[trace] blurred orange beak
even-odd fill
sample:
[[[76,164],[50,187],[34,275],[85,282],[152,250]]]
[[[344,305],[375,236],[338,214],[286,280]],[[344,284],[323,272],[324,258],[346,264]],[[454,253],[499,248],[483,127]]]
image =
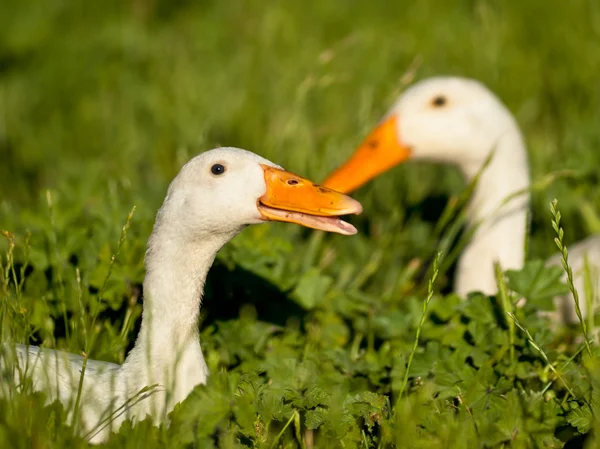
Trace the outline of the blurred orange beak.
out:
[[[316,184],[306,179],[285,170],[262,164],[266,185],[266,193],[259,199],[258,208],[264,220],[295,223],[309,228],[349,235],[355,234],[357,230],[351,225],[339,219],[338,216],[350,214],[360,214],[362,210],[361,203],[343,194]]]
[[[349,193],[366,183],[380,174],[408,159],[411,154],[410,148],[401,144],[398,137],[397,117],[394,115],[384,121],[373,130],[358,148],[347,162],[332,173],[322,185],[340,192]]]

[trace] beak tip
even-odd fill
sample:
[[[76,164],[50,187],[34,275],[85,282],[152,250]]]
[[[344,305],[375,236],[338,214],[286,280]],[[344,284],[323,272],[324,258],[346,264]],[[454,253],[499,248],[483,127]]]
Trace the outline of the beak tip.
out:
[[[357,201],[357,205],[356,209],[354,213],[356,215],[360,215],[363,211],[363,207],[361,203]]]

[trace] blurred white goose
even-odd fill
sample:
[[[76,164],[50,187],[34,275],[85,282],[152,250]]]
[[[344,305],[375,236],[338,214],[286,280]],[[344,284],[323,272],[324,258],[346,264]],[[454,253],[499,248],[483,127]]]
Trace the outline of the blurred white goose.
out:
[[[135,345],[122,366],[99,361],[88,361],[84,377],[80,413],[81,433],[95,443],[106,441],[111,429],[117,429],[125,418],[141,419],[150,414],[158,423],[199,384],[205,383],[208,373],[199,342],[198,318],[206,275],[218,251],[247,225],[262,223],[269,220],[296,223],[307,227],[349,235],[357,232],[353,226],[340,220],[337,216],[362,212],[360,203],[344,195],[314,184],[248,151],[232,148],[220,148],[203,153],[186,164],[172,182],[156,220],[148,245],[145,261],[147,273],[144,282],[144,306],[140,332]],[[13,366],[15,382],[20,383],[23,378],[18,370],[26,370],[35,390],[47,390],[50,400],[58,399],[72,409],[76,398],[83,359],[76,355],[28,346],[4,344],[5,368]],[[157,384],[158,388],[141,395],[137,394],[145,387]],[[16,356],[18,369],[12,365],[11,354]]]
[[[478,81],[456,77],[436,77],[419,82],[403,93],[380,124],[364,141],[348,161],[330,175],[322,185],[347,194],[396,165],[410,158],[428,160],[457,165],[469,183],[477,175],[493,149],[492,159],[480,176],[467,208],[467,214],[470,225],[479,224],[458,262],[454,290],[463,297],[469,292],[477,290],[489,295],[497,293],[493,264],[496,259],[503,269],[519,269],[523,267],[527,215],[529,207],[529,193],[522,194],[503,205],[506,198],[529,187],[530,179],[526,148],[519,128],[513,116],[497,97]],[[571,247],[569,252],[579,292],[583,292],[583,279],[584,255],[587,254],[592,269],[597,273],[600,266],[600,236],[593,236]],[[573,322],[577,319],[572,299],[557,298],[555,304],[562,312],[564,321]],[[558,255],[548,263],[561,263]],[[600,276],[594,276],[597,293]]]

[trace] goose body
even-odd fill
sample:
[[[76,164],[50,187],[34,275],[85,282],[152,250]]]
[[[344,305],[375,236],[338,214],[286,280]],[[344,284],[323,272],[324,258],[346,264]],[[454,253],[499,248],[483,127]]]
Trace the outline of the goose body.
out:
[[[233,148],[220,148],[203,153],[186,164],[171,183],[149,239],[145,259],[146,270],[141,328],[134,347],[122,365],[88,360],[84,375],[79,418],[81,434],[94,443],[105,441],[112,430],[116,430],[125,418],[142,419],[149,415],[158,423],[197,385],[205,383],[208,375],[199,340],[198,319],[205,279],[218,251],[246,226],[271,221],[291,222],[312,228],[349,235],[356,233],[356,228],[338,219],[339,215],[362,212],[360,204],[347,196],[316,185],[250,152]],[[0,368],[12,371],[15,384],[27,389],[25,379],[29,379],[32,390],[45,390],[49,401],[59,399],[71,412],[72,418],[84,359],[78,355],[30,346],[4,343]]]
[[[567,247],[568,251],[569,264],[573,272],[574,281],[574,285],[579,295],[581,312],[584,317],[588,315],[586,295],[591,294],[595,306],[597,305],[600,292],[600,235],[596,234]],[[559,316],[557,317],[550,315],[555,320],[561,319],[565,323],[576,323],[578,320],[572,297],[571,296],[557,297],[554,302],[556,310],[554,314]],[[550,257],[547,261],[547,265],[562,265],[561,254],[557,253]],[[590,290],[586,284],[586,270],[589,270]]]
[[[491,296],[497,292],[493,265],[496,260],[504,270],[523,268],[525,257],[525,243],[530,197],[527,189],[531,185],[526,148],[516,120],[500,100],[482,84],[474,80],[455,77],[436,77],[419,82],[404,92],[378,126],[373,130],[348,161],[330,175],[323,184],[340,192],[348,193],[396,165],[412,158],[456,165],[469,183],[479,174],[477,182],[467,207],[468,226],[475,226],[473,236],[458,260],[454,290],[464,298],[470,291],[480,291]],[[595,236],[583,242],[570,252],[570,262],[581,269],[586,253],[592,266],[600,266],[600,236]],[[569,322],[576,320],[573,301],[568,298],[557,298],[555,304],[563,313],[562,320]],[[577,270],[576,285],[583,287],[581,270]],[[548,263],[560,264],[560,256],[556,255]]]

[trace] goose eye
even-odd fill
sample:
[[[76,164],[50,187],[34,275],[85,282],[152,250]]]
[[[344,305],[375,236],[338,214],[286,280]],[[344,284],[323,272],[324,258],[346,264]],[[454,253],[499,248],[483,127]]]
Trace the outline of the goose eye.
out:
[[[440,107],[445,105],[447,101],[446,97],[442,95],[437,95],[432,101],[432,105],[435,107]]]
[[[214,175],[220,175],[224,173],[225,171],[225,167],[221,164],[214,164],[211,168],[211,173]]]

